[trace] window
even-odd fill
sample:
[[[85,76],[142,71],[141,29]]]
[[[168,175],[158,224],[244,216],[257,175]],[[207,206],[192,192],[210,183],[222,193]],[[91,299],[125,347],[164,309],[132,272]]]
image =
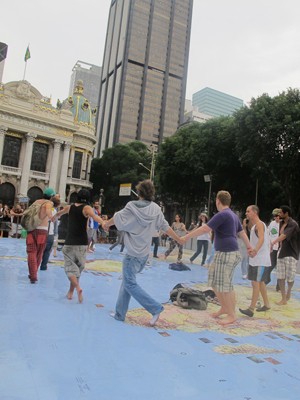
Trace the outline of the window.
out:
[[[7,135],[5,135],[4,147],[3,152],[2,161],[2,165],[8,166],[15,167],[17,168],[19,164],[19,158],[21,147],[22,140],[19,138]]]
[[[72,177],[76,179],[80,179],[81,175],[82,163],[83,153],[78,151],[75,151],[73,167],[72,173]]]
[[[31,165],[30,169],[36,171],[42,172],[46,172],[46,167],[48,152],[48,145],[43,143],[35,142],[34,141],[32,156]]]

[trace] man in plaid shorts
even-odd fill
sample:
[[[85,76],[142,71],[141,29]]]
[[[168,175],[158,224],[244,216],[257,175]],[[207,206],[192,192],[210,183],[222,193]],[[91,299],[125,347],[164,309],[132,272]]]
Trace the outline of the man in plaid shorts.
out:
[[[206,224],[192,231],[185,236],[181,238],[180,242],[184,243],[187,239],[198,236],[213,230],[215,235],[214,243],[216,252],[212,263],[209,268],[209,273],[208,282],[215,292],[221,306],[220,310],[211,316],[217,318],[223,315],[227,315],[219,320],[219,324],[224,325],[233,324],[236,320],[236,305],[235,294],[232,281],[235,268],[241,260],[241,256],[239,250],[237,236],[241,238],[245,244],[249,254],[252,249],[248,238],[243,228],[237,215],[229,208],[231,201],[231,196],[229,192],[221,190],[217,193],[216,202],[218,213],[211,218]]]
[[[282,296],[281,301],[277,302],[278,305],[286,305],[291,296],[291,291],[294,283],[298,258],[299,258],[299,227],[296,221],[291,218],[291,211],[290,207],[284,205],[280,207],[280,214],[281,220],[279,230],[279,236],[271,242],[272,247],[278,242],[280,247],[278,252],[277,269],[277,277],[280,290]],[[286,286],[285,281],[287,281],[287,291]]]

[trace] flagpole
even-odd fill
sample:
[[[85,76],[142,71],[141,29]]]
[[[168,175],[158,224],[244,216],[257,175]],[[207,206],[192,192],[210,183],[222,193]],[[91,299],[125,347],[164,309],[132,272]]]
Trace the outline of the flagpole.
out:
[[[29,48],[30,44],[29,42],[26,50],[24,59],[25,63],[24,71],[23,80],[24,81],[25,79],[27,64],[28,59],[31,57]]]
[[[25,61],[25,66],[24,70],[23,81],[25,80],[25,77],[27,65],[27,61]]]

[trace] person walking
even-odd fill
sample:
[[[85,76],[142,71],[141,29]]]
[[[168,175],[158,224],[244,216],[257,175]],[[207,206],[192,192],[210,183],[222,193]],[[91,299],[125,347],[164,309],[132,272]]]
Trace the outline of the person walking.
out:
[[[207,255],[209,243],[211,239],[211,237],[210,233],[206,233],[197,237],[197,249],[196,251],[190,259],[190,261],[193,265],[193,261],[196,259],[203,249],[201,266],[202,266],[206,263],[205,262]],[[203,213],[202,212],[199,216],[199,221],[197,225],[197,227],[203,226],[208,222],[208,218],[207,214]]]
[[[273,246],[279,243],[279,248],[277,262],[277,277],[282,299],[275,304],[282,305],[286,305],[291,296],[292,286],[293,288],[296,273],[297,263],[299,256],[299,227],[296,221],[291,218],[291,210],[289,206],[284,205],[280,207],[280,216],[281,220],[279,230],[279,236],[270,243]],[[286,286],[285,281],[287,281],[287,291]]]
[[[250,233],[250,244],[253,249],[250,252],[248,271],[247,275],[252,285],[252,297],[250,306],[246,309],[239,309],[240,312],[250,317],[253,317],[255,308],[260,294],[261,294],[264,304],[262,307],[258,307],[255,311],[262,312],[270,310],[270,306],[267,293],[266,284],[268,281],[270,274],[269,270],[271,267],[269,233],[267,227],[259,218],[259,208],[255,205],[251,205],[247,207],[246,214],[247,219],[249,220],[252,226]]]
[[[231,203],[231,194],[227,191],[222,190],[217,193],[216,201],[216,205],[218,212],[204,225],[190,232],[185,236],[180,239],[180,243],[184,244],[188,239],[213,231],[215,235],[214,239],[215,249],[216,250],[213,262],[209,267],[208,285],[212,287],[221,305],[219,312],[211,314],[212,317],[217,318],[223,315],[227,315],[218,321],[222,325],[233,324],[236,320],[236,304],[234,288],[232,282],[235,268],[241,260],[237,239],[237,236],[241,237],[245,244],[249,252],[252,249],[248,238],[242,227],[241,223],[237,215],[229,208]]]
[[[276,239],[277,239],[279,235],[280,219],[280,214],[281,210],[279,208],[275,208],[272,212],[273,219],[270,223],[268,227],[268,230],[271,243]],[[277,256],[279,247],[279,243],[275,243],[272,247],[270,256],[271,260],[271,267],[269,270],[270,274],[267,284],[272,281],[271,280],[271,274],[272,270],[276,268],[277,264]],[[279,284],[277,281],[276,287],[276,291],[280,291]]]
[[[136,281],[136,275],[141,272],[144,268],[149,255],[153,233],[161,229],[167,234],[177,241],[179,238],[165,219],[160,207],[153,202],[155,191],[154,186],[151,180],[144,180],[137,185],[136,189],[139,199],[135,201],[128,202],[124,209],[115,213],[112,218],[102,225],[106,232],[110,226],[115,225],[117,229],[125,232],[124,240],[127,253],[123,259],[122,276],[122,281],[116,305],[115,312],[111,314],[117,321],[124,321],[128,310],[131,296],[148,311],[153,316],[149,322],[150,326],[154,326],[159,318],[160,314],[163,310],[163,306],[150,296]]]
[[[37,275],[38,269],[41,263],[43,255],[47,240],[49,222],[52,217],[52,210],[53,204],[50,199],[56,194],[53,188],[45,188],[43,195],[43,199],[36,200],[33,204],[40,205],[39,216],[40,222],[37,228],[31,231],[27,232],[26,242],[27,258],[29,273],[28,277],[32,284],[36,283],[38,279]]]
[[[68,223],[67,234],[63,248],[65,272],[70,282],[69,290],[67,294],[67,297],[70,301],[73,297],[74,290],[76,289],[79,303],[82,303],[83,299],[83,292],[79,282],[81,274],[85,266],[87,247],[88,243],[87,226],[88,218],[91,218],[101,224],[103,223],[102,218],[94,212],[93,208],[89,205],[90,195],[89,191],[85,189],[81,189],[77,195],[77,199],[75,203],[67,206],[54,215],[52,222],[63,215],[68,213]]]
[[[125,247],[124,240],[125,233],[122,231],[117,230],[117,237],[115,243],[112,244],[109,248],[109,252],[111,252],[116,246],[121,245],[120,252],[121,253],[123,253],[124,247]]]
[[[179,237],[183,236],[187,231],[185,226],[180,215],[176,213],[175,220],[172,225],[172,228],[175,233]],[[178,249],[177,263],[181,263],[183,252],[183,245],[176,241],[171,238],[170,241],[169,245],[169,249],[165,252],[164,258],[166,259],[175,248],[177,245]]]

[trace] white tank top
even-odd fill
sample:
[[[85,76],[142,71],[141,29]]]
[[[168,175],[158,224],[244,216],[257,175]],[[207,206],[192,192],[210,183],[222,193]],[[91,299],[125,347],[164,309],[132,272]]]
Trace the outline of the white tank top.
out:
[[[252,266],[271,266],[270,255],[270,240],[267,228],[265,224],[263,222],[264,230],[264,241],[261,247],[255,257],[249,257],[249,264]],[[253,250],[256,246],[258,242],[258,237],[255,231],[256,225],[255,225],[251,228],[250,235],[250,243]]]

